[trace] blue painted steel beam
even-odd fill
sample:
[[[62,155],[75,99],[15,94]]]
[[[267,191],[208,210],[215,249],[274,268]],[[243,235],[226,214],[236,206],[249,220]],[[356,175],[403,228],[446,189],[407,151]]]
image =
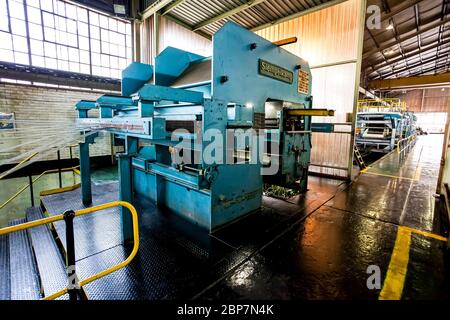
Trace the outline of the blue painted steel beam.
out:
[[[88,118],[88,112],[93,109],[96,109],[97,107],[96,102],[94,101],[80,100],[76,105],[76,110],[78,110],[79,114],[79,118]]]
[[[120,109],[123,107],[133,106],[134,104],[133,100],[130,98],[126,97],[103,95],[96,101],[99,106],[105,105],[113,107],[115,109]]]
[[[158,102],[161,101],[169,101],[186,102],[196,104],[203,104],[204,98],[203,93],[199,92],[192,91],[161,86],[149,85],[145,85],[138,93],[138,95],[141,100]]]
[[[92,204],[91,177],[90,166],[89,145],[94,142],[95,138],[98,137],[98,133],[86,137],[85,142],[79,144],[80,158],[80,177],[81,181],[82,201],[85,206],[88,206]]]
[[[146,83],[150,81],[153,77],[153,67],[150,65],[136,62],[132,62],[127,68],[123,70],[122,75],[122,95],[128,97],[135,93]]]
[[[137,155],[138,149],[138,138],[127,137],[126,142],[126,153],[118,155],[119,163],[118,161],[119,172],[120,200],[132,203],[134,202],[133,195],[132,168],[132,159]],[[127,208],[121,207],[120,212],[120,216],[122,232],[122,239],[124,243],[129,243],[133,241],[133,226],[131,214]]]
[[[80,169],[81,181],[82,201],[85,206],[88,206],[92,204],[91,178],[90,168],[89,147],[89,143],[85,142],[79,144],[80,157]]]

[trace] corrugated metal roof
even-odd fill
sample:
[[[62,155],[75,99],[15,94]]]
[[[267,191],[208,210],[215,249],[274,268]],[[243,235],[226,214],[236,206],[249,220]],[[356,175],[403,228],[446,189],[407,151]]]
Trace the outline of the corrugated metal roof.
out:
[[[369,30],[366,25],[364,44],[363,63],[363,70],[367,81],[375,79],[386,79],[422,75],[436,74],[448,71],[450,66],[448,56],[450,52],[450,30],[445,20],[449,18],[449,0],[400,1],[396,0],[369,0],[367,5],[376,5],[382,8],[381,23],[381,28]],[[390,13],[397,13],[389,18]],[[391,28],[387,29],[390,24]]]
[[[245,1],[237,0],[210,0],[206,1],[200,0],[188,0],[183,3],[175,8],[170,14],[184,22],[192,26],[196,25],[211,18],[233,9],[245,3]]]
[[[363,71],[366,81],[418,75],[444,72],[449,70],[450,31],[445,20],[450,18],[447,13],[450,0],[368,0],[368,6],[375,5],[381,9],[381,28],[368,30],[366,26],[364,42]],[[226,17],[203,26],[198,30],[211,36],[220,29],[226,21],[233,21],[247,28],[252,29],[278,20],[323,4],[333,2],[333,0],[273,0],[257,1],[241,0],[174,0],[168,5],[177,4],[168,14],[194,29],[205,22],[243,5],[243,10]],[[386,29],[391,24],[392,28]]]
[[[247,28],[251,29],[276,20],[314,7],[334,0],[268,0],[245,9],[231,16],[205,26],[201,30],[207,34],[212,35],[227,21],[231,20]],[[170,12],[170,15],[192,27],[194,27],[204,22],[245,4],[250,4],[254,1],[242,0],[186,0],[180,4]]]

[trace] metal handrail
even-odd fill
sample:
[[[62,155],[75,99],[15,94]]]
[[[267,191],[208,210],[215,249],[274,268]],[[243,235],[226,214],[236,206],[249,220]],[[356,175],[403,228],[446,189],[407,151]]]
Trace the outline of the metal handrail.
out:
[[[9,170],[4,173],[3,172],[0,176],[0,180],[4,178],[9,175],[12,171],[18,168],[24,164],[25,163],[29,161],[37,155],[39,153],[35,153],[31,155],[24,159],[19,163]]]
[[[397,144],[397,153],[399,154],[403,153],[406,149],[410,147],[413,142],[415,142],[416,136],[414,133],[413,135],[411,135],[398,141]],[[406,140],[407,143],[405,147],[404,145],[402,149],[401,146]]]
[[[375,99],[367,99],[359,100],[357,107],[359,112],[365,109],[377,109],[381,112],[381,109],[389,109],[392,111],[397,110],[395,111],[407,112],[407,106],[406,102],[401,100],[398,98],[377,98]]]
[[[60,169],[53,169],[47,170],[43,172],[37,177],[29,183],[21,188],[21,189],[10,198],[4,203],[0,205],[0,209],[2,209],[16,198],[28,188],[29,188],[31,184],[33,184],[43,177],[45,175],[51,173],[63,172],[72,171],[76,174],[80,175],[80,171],[78,170],[79,166],[74,166],[76,167],[72,167]]]
[[[16,169],[17,169],[27,162],[29,161],[39,154],[37,151],[26,158],[21,161],[21,162],[17,164],[12,168],[1,174],[0,175],[0,180],[4,179],[6,177],[10,174]],[[78,144],[72,144],[65,146],[65,148],[69,148],[70,152],[70,159],[72,159],[72,148],[78,146]],[[60,151],[58,148],[58,160],[60,160]]]
[[[128,265],[134,258],[138,252],[139,244],[139,236],[138,217],[136,209],[130,203],[122,201],[116,201],[114,202],[108,203],[101,205],[75,211],[74,213],[75,217],[84,215],[114,207],[122,206],[128,209],[132,216],[134,245],[131,253],[126,260],[118,264],[79,282],[80,288],[90,283],[116,271]],[[0,229],[0,236],[14,232],[25,230],[31,228],[64,220],[65,218],[64,214],[59,215],[21,224]],[[68,293],[70,289],[66,288],[60,291],[43,298],[42,300],[53,300]]]

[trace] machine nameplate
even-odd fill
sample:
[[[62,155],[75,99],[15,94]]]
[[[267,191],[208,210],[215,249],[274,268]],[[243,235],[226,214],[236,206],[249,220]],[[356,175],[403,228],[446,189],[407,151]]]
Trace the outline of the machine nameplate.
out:
[[[293,79],[294,73],[288,70],[261,59],[259,61],[259,72],[260,74],[277,80],[291,84],[293,83]]]
[[[298,75],[298,92],[302,94],[308,95],[309,93],[309,88],[310,78],[309,73],[303,70],[299,70]]]

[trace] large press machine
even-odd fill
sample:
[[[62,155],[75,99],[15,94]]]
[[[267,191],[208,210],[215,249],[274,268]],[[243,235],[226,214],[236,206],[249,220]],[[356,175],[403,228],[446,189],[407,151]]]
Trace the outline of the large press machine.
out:
[[[280,47],[229,21],[213,37],[213,57],[205,57],[170,47],[166,48],[155,60],[155,66],[133,63],[123,72],[122,96],[104,95],[96,101],[80,101],[76,106],[79,113],[78,127],[85,130],[101,130],[113,133],[115,142],[123,142],[125,152],[118,154],[118,162],[121,200],[133,202],[133,197],[145,197],[206,229],[210,232],[243,216],[261,209],[264,183],[306,190],[311,146],[311,116],[331,115],[332,111],[312,109],[311,76],[308,63]],[[89,145],[96,139],[93,133],[80,146],[80,159],[83,202],[88,206],[92,201],[89,165]],[[130,240],[132,236],[129,215],[122,213],[123,240]],[[260,131],[268,146],[262,147],[260,141],[254,139]],[[99,109],[99,118],[90,118],[88,112],[93,109]],[[252,148],[264,148],[262,157],[254,155]],[[275,168],[275,172],[263,176],[262,169]],[[183,162],[174,161],[174,154],[182,155]],[[239,140],[240,135],[245,137],[230,147],[230,141]],[[183,140],[184,149],[180,152],[179,147]],[[217,147],[211,152],[211,144]],[[198,159],[190,162],[184,159]]]

